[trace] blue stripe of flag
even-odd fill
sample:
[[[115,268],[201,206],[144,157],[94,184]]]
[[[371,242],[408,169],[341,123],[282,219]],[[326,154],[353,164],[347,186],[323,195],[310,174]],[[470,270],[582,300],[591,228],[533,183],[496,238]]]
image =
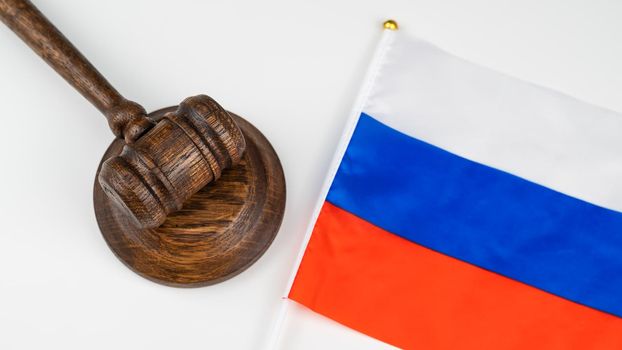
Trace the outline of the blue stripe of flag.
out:
[[[568,299],[622,317],[622,214],[566,195],[502,171],[463,158],[399,132],[377,121],[366,114],[362,114],[326,200],[379,227],[429,248]]]

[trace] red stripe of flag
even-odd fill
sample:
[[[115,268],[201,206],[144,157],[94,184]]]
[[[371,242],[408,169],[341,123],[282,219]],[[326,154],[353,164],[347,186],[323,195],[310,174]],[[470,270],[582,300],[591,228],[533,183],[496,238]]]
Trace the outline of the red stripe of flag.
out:
[[[425,248],[381,229],[327,202],[322,209],[290,293],[289,298],[349,327],[398,347],[432,350],[439,349],[471,349],[478,350],[495,349],[544,349],[551,350],[622,349],[622,319],[569,301],[535,288]]]

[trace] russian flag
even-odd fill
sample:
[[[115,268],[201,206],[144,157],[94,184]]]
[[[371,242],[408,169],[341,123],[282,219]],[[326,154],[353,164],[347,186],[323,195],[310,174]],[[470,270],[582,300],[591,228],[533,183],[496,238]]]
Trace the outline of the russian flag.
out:
[[[587,104],[548,89],[526,83],[457,58],[433,46],[398,31],[385,31],[348,127],[304,253],[288,297],[314,311],[362,333],[404,349],[622,349],[622,115]]]

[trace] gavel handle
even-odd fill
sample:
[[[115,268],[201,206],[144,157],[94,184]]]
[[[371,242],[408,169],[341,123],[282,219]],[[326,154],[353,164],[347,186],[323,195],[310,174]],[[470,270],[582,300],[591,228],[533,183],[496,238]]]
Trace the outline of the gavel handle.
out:
[[[124,138],[128,143],[132,143],[153,125],[146,117],[146,113],[143,107],[136,103],[125,99],[66,38],[29,0],[0,0],[0,19],[58,73],[107,117],[111,129],[116,136]]]

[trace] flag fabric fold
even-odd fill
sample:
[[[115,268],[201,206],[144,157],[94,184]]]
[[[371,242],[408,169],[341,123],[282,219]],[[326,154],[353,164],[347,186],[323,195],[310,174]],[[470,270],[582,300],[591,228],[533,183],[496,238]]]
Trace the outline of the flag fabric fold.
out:
[[[622,349],[622,230],[622,115],[541,87],[535,86],[465,61],[399,31],[386,31],[345,137],[331,181],[289,293],[289,298],[319,313],[360,332],[401,348],[445,349]]]

